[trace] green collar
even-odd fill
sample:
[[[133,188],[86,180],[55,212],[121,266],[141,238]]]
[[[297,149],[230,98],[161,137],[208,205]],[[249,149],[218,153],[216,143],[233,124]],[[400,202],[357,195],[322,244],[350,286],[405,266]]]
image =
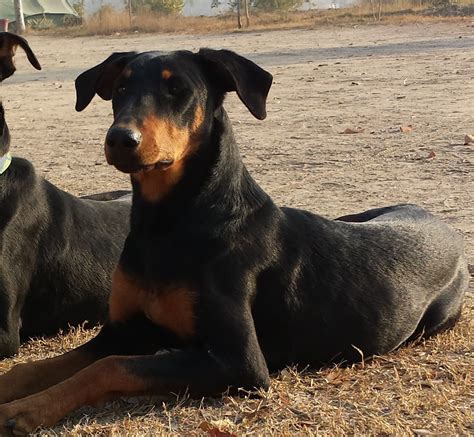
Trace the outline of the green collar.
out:
[[[2,175],[9,167],[11,163],[12,159],[12,157],[10,153],[9,152],[4,155],[5,156],[0,157],[0,175]]]

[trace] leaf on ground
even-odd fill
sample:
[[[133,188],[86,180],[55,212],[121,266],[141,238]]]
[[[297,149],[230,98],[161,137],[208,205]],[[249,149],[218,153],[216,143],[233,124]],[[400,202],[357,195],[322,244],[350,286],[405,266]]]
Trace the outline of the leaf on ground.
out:
[[[330,372],[325,378],[326,382],[332,385],[341,385],[345,380],[343,377],[341,372]]]
[[[207,432],[210,437],[236,437],[236,434],[227,430],[234,425],[233,423],[227,420],[214,420],[210,421],[202,421],[198,428],[206,432]]]
[[[466,134],[464,140],[464,145],[474,144],[474,135]]]
[[[435,151],[431,150],[428,155],[427,158],[428,159],[432,159],[436,157],[436,155]]]
[[[434,435],[434,433],[426,429],[412,429],[413,433],[417,435],[417,436]]]
[[[342,132],[340,133],[345,134],[356,134],[364,132],[365,129],[361,128],[362,127],[359,127],[355,128],[347,128]]]
[[[471,276],[474,277],[474,265],[470,264],[468,266],[468,270]]]
[[[413,130],[413,126],[411,125],[405,125],[407,126],[402,126],[400,127],[400,131],[404,133],[411,132]]]

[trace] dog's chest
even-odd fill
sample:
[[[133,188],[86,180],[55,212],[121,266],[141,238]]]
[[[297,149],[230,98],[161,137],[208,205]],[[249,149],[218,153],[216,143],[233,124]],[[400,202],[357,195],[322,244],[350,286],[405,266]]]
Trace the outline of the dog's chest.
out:
[[[143,314],[154,323],[168,329],[181,338],[193,337],[195,325],[194,314],[195,294],[191,289],[181,286],[158,287],[153,290],[144,289],[135,281],[118,267],[114,272],[112,278],[112,290],[109,302],[109,314],[111,322],[124,322],[136,315]]]

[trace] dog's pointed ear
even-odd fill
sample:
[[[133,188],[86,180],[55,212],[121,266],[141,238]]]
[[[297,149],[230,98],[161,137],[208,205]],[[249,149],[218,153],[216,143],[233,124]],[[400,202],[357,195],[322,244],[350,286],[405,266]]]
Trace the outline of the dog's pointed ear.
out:
[[[197,54],[211,64],[210,74],[215,82],[222,87],[222,91],[226,92],[231,91],[236,91],[240,99],[248,109],[257,119],[262,120],[266,117],[266,99],[273,80],[272,75],[251,61],[228,50],[201,49]]]
[[[113,92],[114,86],[116,80],[130,60],[137,56],[138,52],[120,52],[114,53],[101,63],[79,75],[75,80],[76,96],[76,102],[75,109],[80,112],[87,107],[93,98],[95,94],[99,95],[103,100],[111,100]]]

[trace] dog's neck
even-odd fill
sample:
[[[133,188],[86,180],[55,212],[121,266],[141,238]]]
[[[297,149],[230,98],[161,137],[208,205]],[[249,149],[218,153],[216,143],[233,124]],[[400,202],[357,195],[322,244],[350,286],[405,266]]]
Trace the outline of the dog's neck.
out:
[[[233,212],[237,213],[242,208],[254,208],[269,200],[269,198],[250,176],[244,164],[237,144],[234,135],[230,119],[222,107],[215,113],[211,138],[207,147],[214,156],[208,168],[208,176],[203,187],[195,201],[195,206],[205,205],[210,202],[214,203],[218,198],[220,208],[227,214]]]
[[[160,229],[165,232],[176,226],[192,222],[195,229],[201,223],[208,229],[213,226],[218,228],[220,224],[229,224],[240,221],[243,217],[270,200],[269,196],[257,185],[248,172],[244,165],[234,137],[230,121],[224,109],[220,107],[215,112],[209,134],[199,148],[199,152],[188,158],[183,177],[170,194],[162,201],[150,204],[143,201],[140,196],[138,187],[134,185],[134,190],[131,223],[131,228],[137,230],[151,227],[155,232]]]
[[[11,163],[12,159],[11,155],[8,151],[7,153],[0,157],[0,176],[4,174],[8,169]]]

